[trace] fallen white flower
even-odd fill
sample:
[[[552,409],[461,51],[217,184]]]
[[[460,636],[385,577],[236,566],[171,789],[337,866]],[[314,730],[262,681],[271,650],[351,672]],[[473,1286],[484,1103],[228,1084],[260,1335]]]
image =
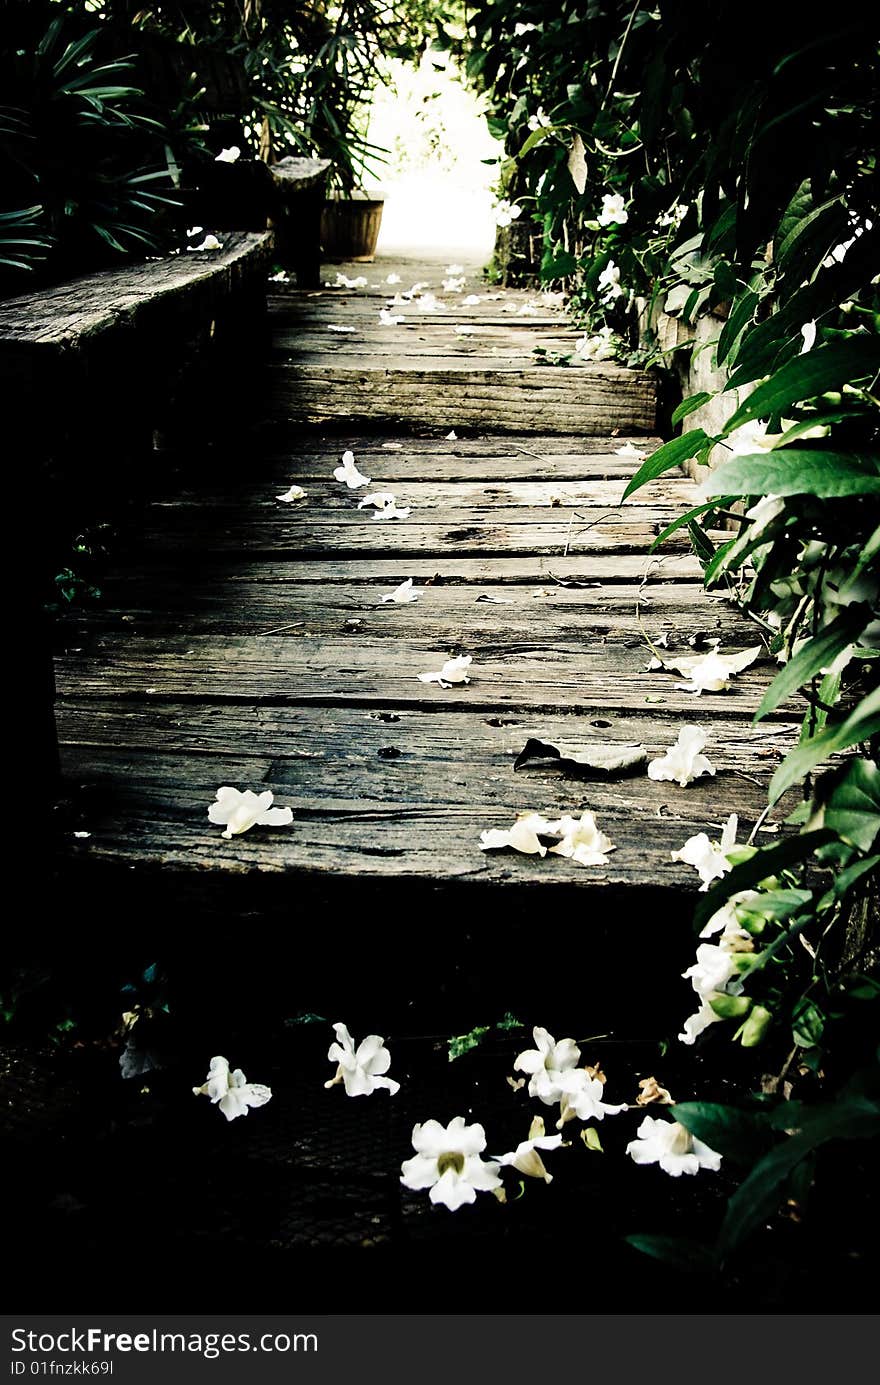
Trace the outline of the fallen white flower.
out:
[[[291,808],[271,808],[274,796],[271,790],[256,794],[249,790],[242,792],[232,787],[224,786],[216,791],[216,802],[210,805],[208,811],[209,820],[214,824],[227,826],[222,836],[227,839],[247,831],[255,825],[268,826],[279,826],[292,824],[293,817]]]
[[[572,1038],[566,1038],[558,1042],[547,1030],[541,1027],[535,1027],[532,1034],[537,1048],[521,1052],[514,1061],[513,1068],[529,1075],[528,1095],[540,1099],[544,1105],[555,1105],[561,1098],[570,1082],[566,1076],[576,1067],[582,1053]]]
[[[604,194],[602,201],[602,206],[598,218],[599,226],[622,225],[628,221],[628,213],[626,209],[624,196],[618,194]]]
[[[706,892],[712,880],[719,879],[732,868],[728,855],[735,845],[738,819],[736,814],[731,814],[724,827],[720,841],[712,842],[706,833],[700,833],[688,839],[680,850],[671,852],[671,859],[693,866],[697,870],[702,882],[699,892]]]
[[[292,484],[287,492],[276,497],[280,501],[288,503],[293,503],[305,499],[308,493],[300,486]]]
[[[383,326],[395,326],[405,323],[405,318],[401,315],[394,315],[390,310],[382,308],[379,313],[379,324]]]
[[[546,1169],[538,1150],[549,1150],[558,1148],[563,1142],[562,1135],[546,1136],[543,1119],[537,1115],[532,1122],[527,1139],[518,1144],[514,1151],[495,1157],[501,1166],[511,1166],[527,1177],[541,1178],[548,1185],[552,1180],[552,1176]]]
[[[704,774],[715,775],[715,770],[708,758],[701,753],[706,745],[705,733],[699,727],[687,725],[681,728],[676,742],[664,756],[652,760],[648,766],[648,776],[655,781],[674,781],[683,787]]]
[[[603,327],[598,333],[592,336],[585,334],[576,345],[576,353],[582,360],[599,362],[614,358],[616,354],[618,338],[611,328]]]
[[[220,240],[212,234],[206,235],[201,243],[195,246],[189,247],[192,252],[199,252],[223,249],[222,244]]]
[[[676,1121],[667,1121],[646,1116],[638,1128],[637,1138],[627,1144],[626,1151],[637,1164],[658,1163],[665,1172],[676,1177],[684,1174],[695,1175],[701,1167],[716,1171],[720,1168],[721,1156],[691,1135],[683,1125]]]
[[[235,163],[239,158],[241,152],[239,146],[230,146],[232,147],[222,149],[220,153],[215,158],[215,162]]]
[[[451,264],[446,266],[446,273],[450,276],[459,276],[465,273],[463,265],[457,264]]]
[[[446,305],[433,294],[434,293],[424,293],[412,300],[412,306],[418,311],[427,313],[440,312],[446,311]]]
[[[443,280],[442,286],[445,292],[459,293],[463,291],[465,281],[465,277],[453,277]]]
[[[558,1084],[561,1091],[560,1102],[560,1117],[557,1123],[557,1129],[561,1129],[570,1120],[576,1117],[582,1121],[603,1120],[605,1115],[617,1114],[626,1109],[626,1104],[617,1105],[605,1103],[602,1099],[604,1088],[603,1081],[585,1069],[575,1068],[560,1075]]]
[[[211,1058],[207,1080],[202,1086],[192,1088],[194,1095],[208,1095],[212,1103],[218,1105],[227,1120],[233,1120],[239,1116],[248,1114],[249,1108],[264,1106],[272,1097],[271,1089],[264,1085],[247,1082],[241,1068],[230,1072],[228,1061],[222,1055]]]
[[[269,276],[269,282],[273,282],[284,283],[289,282],[289,278],[288,274],[285,270],[281,270],[276,273]]]
[[[546,855],[547,849],[538,839],[538,831],[546,835],[547,821],[540,814],[528,814],[519,816],[510,830],[492,829],[480,832],[480,850],[511,849],[526,854]]]
[[[687,659],[676,662],[668,661],[665,666],[673,668],[689,677],[690,683],[674,685],[679,689],[695,693],[724,691],[728,685],[730,677],[750,666],[764,652],[760,645],[733,655],[721,655],[715,650],[696,659]]]
[[[470,294],[463,299],[463,306],[477,306],[482,300],[481,296],[474,294]]]
[[[381,444],[382,449],[397,451],[403,450],[403,445],[396,442],[385,442]]]
[[[640,461],[644,460],[647,455],[645,452],[637,449],[632,443],[628,442],[621,447],[617,449],[615,455],[624,458]]]
[[[608,863],[608,853],[616,849],[613,843],[596,826],[593,812],[585,811],[579,820],[567,816],[550,825],[553,833],[562,836],[558,844],[550,848],[550,854],[557,854],[574,860],[583,865],[604,865]]]
[[[429,1196],[432,1204],[442,1203],[451,1210],[476,1201],[476,1191],[490,1191],[502,1187],[498,1172],[499,1165],[495,1160],[484,1161],[479,1157],[486,1146],[485,1130],[478,1124],[467,1126],[463,1117],[457,1116],[444,1128],[435,1119],[414,1126],[412,1137],[415,1156],[403,1162],[401,1169],[401,1184],[413,1191],[430,1190]]]
[[[418,674],[419,680],[426,683],[437,682],[441,688],[447,688],[453,684],[466,683],[470,681],[467,671],[472,662],[472,656],[459,656],[446,661],[439,672]]]
[[[398,507],[392,497],[392,501],[381,508],[374,509],[373,518],[374,521],[387,521],[397,519],[405,519],[409,517],[411,513],[411,507]]]
[[[382,596],[381,601],[402,604],[410,603],[418,601],[419,595],[413,591],[413,579],[411,578],[405,581],[393,591]]]
[[[546,290],[542,292],[540,301],[543,306],[551,309],[562,308],[565,304],[567,296],[564,291],[556,291]]]
[[[387,492],[376,492],[367,495],[361,499],[357,506],[358,510],[368,507],[376,506],[379,510],[395,503],[395,497],[393,493]]]
[[[352,326],[332,324],[327,324],[327,330],[339,334],[353,334],[356,329]]]
[[[338,271],[333,287],[358,288],[367,287],[368,282],[365,276],[358,276],[355,278],[350,278],[340,271]]]
[[[536,305],[530,302],[528,302],[519,307],[516,314],[520,316],[534,315],[538,315],[538,309]]]
[[[453,429],[445,436],[445,440],[452,441],[457,441],[457,435]]]
[[[335,1076],[323,1085],[328,1089],[339,1083],[344,1083],[346,1094],[352,1097],[371,1093],[377,1089],[386,1089],[393,1095],[399,1090],[400,1084],[384,1075],[390,1066],[391,1059],[389,1051],[384,1047],[385,1040],[377,1035],[368,1035],[356,1049],[352,1038],[344,1023],[335,1023],[333,1027],[337,1040],[328,1051],[328,1059],[338,1064]]]
[[[393,286],[401,283],[401,276],[395,273],[391,273],[385,278],[385,283]]]
[[[197,236],[203,234],[203,227],[199,226],[194,226],[189,228],[186,233],[187,239],[193,239]]]
[[[74,831],[73,834],[74,838],[79,839],[87,839],[91,837],[91,833],[88,831]]]
[[[352,451],[348,450],[343,453],[341,466],[334,469],[333,475],[335,479],[346,484],[351,489],[356,489],[370,484],[370,478],[361,474],[357,469],[354,455]]]
[[[470,336],[474,335],[476,330],[473,326],[464,324],[457,324],[454,329],[457,336]]]

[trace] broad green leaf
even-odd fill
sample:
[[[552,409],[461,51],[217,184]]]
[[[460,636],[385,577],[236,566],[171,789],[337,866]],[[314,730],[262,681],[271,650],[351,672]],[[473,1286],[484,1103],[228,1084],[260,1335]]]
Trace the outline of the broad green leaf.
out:
[[[697,507],[683,514],[664,529],[654,540],[649,549],[650,553],[663,544],[670,535],[682,527],[689,524],[698,516],[732,502],[737,497],[723,497]]]
[[[721,463],[703,482],[703,491],[710,495],[732,494],[747,496],[810,494],[823,500],[863,495],[880,495],[880,456],[873,454],[845,453],[787,448],[769,452],[733,457]]]
[[[833,1139],[870,1138],[880,1134],[880,1110],[876,1103],[849,1096],[810,1114],[797,1133],[788,1137],[761,1160],[731,1198],[719,1236],[717,1250],[722,1260],[730,1255],[744,1240],[776,1211],[782,1195],[782,1186],[795,1167],[817,1147]]]
[[[674,425],[709,401],[715,396],[710,392],[702,391],[690,396],[682,401],[673,412],[670,422]]]
[[[826,1017],[819,1007],[807,997],[802,997],[795,1006],[792,1015],[792,1035],[794,1042],[805,1048],[812,1047],[820,1043],[825,1029]]]
[[[716,350],[716,361],[720,366],[732,352],[738,339],[753,317],[756,309],[761,300],[759,294],[750,289],[739,295],[732,306],[727,320],[720,334]]]
[[[797,403],[815,398],[824,393],[872,376],[880,367],[880,340],[865,334],[860,336],[818,347],[789,361],[752,392],[727,423],[725,433],[730,432],[745,422],[787,412]]]
[[[519,152],[518,158],[522,159],[534,148],[541,142],[555,132],[556,127],[540,127],[530,132],[529,136],[525,140]]]
[[[628,484],[620,500],[625,500],[638,489],[666,472],[697,455],[711,440],[702,427],[690,431],[666,443],[648,457]]]
[[[824,800],[822,815],[824,824],[844,840],[866,852],[871,850],[880,831],[880,768],[871,760],[854,759],[839,772],[838,781]],[[821,791],[822,780],[816,791]]]
[[[737,916],[771,917],[775,919],[786,918],[797,912],[806,904],[810,903],[813,897],[812,891],[794,888],[782,888],[777,890],[763,892],[758,899],[744,901],[737,906]]]
[[[751,1163],[766,1151],[769,1143],[767,1115],[762,1112],[751,1113],[735,1107],[703,1101],[676,1103],[670,1110],[671,1115],[695,1137],[725,1158]]]
[[[694,917],[694,927],[698,932],[733,894],[739,891],[756,887],[762,881],[776,876],[778,872],[806,859],[819,847],[833,839],[833,832],[824,828],[790,837],[769,847],[763,847],[748,860],[734,867],[698,902]]]
[[[842,723],[830,728],[792,750],[776,770],[770,784],[768,797],[771,806],[793,785],[802,779],[816,766],[833,754],[864,741],[880,733],[880,689],[874,689]]]
[[[800,648],[797,654],[785,664],[768,689],[753,719],[755,724],[806,684],[823,668],[832,662],[836,656],[859,636],[871,619],[871,607],[866,603],[852,603],[832,622]]]
[[[702,562],[709,564],[713,561],[716,555],[716,549],[714,544],[700,524],[695,520],[691,519],[687,526],[694,551]]]
[[[633,1234],[625,1237],[626,1242],[647,1255],[671,1265],[682,1271],[701,1274],[712,1273],[717,1270],[717,1262],[711,1249],[700,1243],[685,1238],[665,1235]]]

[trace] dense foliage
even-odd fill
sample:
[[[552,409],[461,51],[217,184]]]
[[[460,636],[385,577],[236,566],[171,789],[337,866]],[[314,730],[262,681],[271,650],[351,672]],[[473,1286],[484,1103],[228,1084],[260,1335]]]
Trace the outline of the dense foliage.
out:
[[[754,617],[781,666],[755,719],[798,697],[805,706],[801,740],[772,777],[769,807],[799,784],[803,800],[784,839],[771,847],[739,847],[697,913],[698,930],[725,910],[727,947],[737,953],[732,976],[708,997],[706,1023],[723,1019],[746,1048],[761,1046],[763,1074],[748,1112],[704,1104],[676,1109],[677,1118],[711,1146],[755,1165],[732,1204],[715,1252],[724,1259],[790,1191],[806,1197],[820,1144],[877,1130],[877,894],[880,818],[878,647],[880,643],[880,504],[877,184],[873,136],[877,99],[877,23],[852,12],[777,9],[725,0],[703,7],[566,0],[552,10],[519,0],[473,5],[471,74],[491,92],[494,129],[507,140],[501,187],[544,227],[543,278],[563,280],[594,341],[623,357],[639,333],[650,348],[652,325],[661,307],[691,324],[710,310],[720,319],[714,350],[725,384],[682,401],[672,423],[720,401],[722,425],[686,428],[646,460],[625,494],[684,461],[715,462],[702,504],[665,532],[687,526],[709,585],[722,586]],[[682,1251],[641,1237],[642,1249],[681,1257]],[[815,1108],[798,1104],[804,1090],[819,1098]],[[817,775],[829,755],[851,753]]]

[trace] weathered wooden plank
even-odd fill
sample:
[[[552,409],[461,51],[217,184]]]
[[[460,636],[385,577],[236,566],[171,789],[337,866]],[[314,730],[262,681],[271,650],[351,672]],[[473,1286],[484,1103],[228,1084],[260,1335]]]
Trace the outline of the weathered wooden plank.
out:
[[[342,429],[303,428],[300,424],[285,424],[283,420],[264,421],[259,426],[259,457],[271,458],[279,454],[306,459],[321,459],[328,450],[335,453],[349,448],[366,455],[383,455],[389,443],[402,449],[407,458],[460,463],[468,461],[468,473],[478,465],[517,465],[522,456],[547,465],[586,464],[604,467],[612,465],[634,470],[633,459],[617,457],[616,450],[628,441],[642,450],[660,446],[661,439],[613,430],[605,436],[574,435],[539,433],[493,434],[477,431],[452,439],[437,430],[421,429],[413,432],[378,428],[368,431],[347,432]],[[535,479],[545,479],[542,471]],[[598,478],[603,471],[592,473]]]
[[[584,521],[555,518],[561,512],[548,508],[544,522],[537,518],[541,511],[505,512],[503,519],[494,520],[472,510],[448,512],[432,523],[415,513],[407,520],[376,522],[364,511],[305,514],[298,521],[286,513],[259,515],[248,525],[243,523],[240,512],[224,516],[192,507],[177,515],[171,507],[160,515],[160,524],[144,529],[144,544],[154,552],[173,551],[190,561],[202,561],[209,553],[274,554],[309,557],[319,554],[340,558],[356,554],[484,554],[488,552],[558,556],[599,552],[644,553],[660,529],[681,513],[674,508],[639,507],[630,512],[610,510]],[[675,533],[666,546],[672,552],[687,549],[688,540]]]
[[[530,737],[590,744],[643,745],[650,758],[659,756],[676,740],[683,718],[653,706],[637,716],[611,709],[582,708],[544,713],[516,709],[505,712],[414,708],[374,709],[341,705],[330,708],[298,705],[206,704],[198,702],[158,702],[148,697],[123,703],[111,697],[77,697],[75,692],[60,705],[59,736],[83,771],[88,772],[88,747],[126,752],[155,752],[187,762],[187,774],[197,772],[189,757],[208,756],[222,764],[217,773],[229,775],[244,753],[269,766],[288,783],[314,781],[316,792],[333,794],[346,765],[370,766],[377,760],[395,760],[379,753],[391,744],[407,757],[409,792],[417,782],[416,765],[432,774],[436,763],[454,763],[458,798],[463,787],[479,787],[483,773],[512,774],[511,784],[559,784],[560,770],[533,766],[514,773],[511,763]],[[781,758],[797,740],[797,726],[767,720],[757,725],[731,715],[718,728],[709,720],[708,753],[717,775],[700,777],[685,789],[637,777],[652,806],[675,795],[668,811],[696,811],[711,815],[723,812],[738,779],[752,778],[764,786]],[[585,793],[602,792],[610,802],[620,781],[579,781]],[[293,779],[289,762],[301,763],[304,779]],[[705,710],[698,704],[693,711],[694,722],[704,724]],[[480,775],[463,780],[460,766],[469,766]],[[633,798],[636,778],[626,780],[626,793]],[[198,783],[208,782],[200,769]]]
[[[261,472],[271,479],[277,477],[279,486],[286,478],[302,483],[307,480],[327,480],[352,441],[359,467],[372,478],[399,482],[427,480],[485,484],[527,482],[546,485],[557,481],[617,482],[617,500],[639,465],[638,459],[616,456],[616,448],[623,445],[623,440],[611,440],[606,453],[543,454],[524,445],[510,455],[487,456],[440,449],[459,448],[461,444],[434,442],[435,452],[415,449],[408,438],[389,449],[365,439],[329,438],[320,450],[303,451],[272,449]],[[634,445],[646,455],[660,445],[659,440],[638,438]],[[677,471],[655,483],[659,487],[683,479]],[[658,495],[667,493],[658,489],[651,493]]]
[[[501,621],[508,634],[526,638],[539,626],[545,637],[581,642],[610,634],[669,638],[669,648],[691,654],[686,638],[704,632],[728,640],[742,640],[743,619],[730,602],[718,597],[707,600],[701,586],[668,583],[646,591],[632,585],[580,587],[510,584],[416,586],[419,600],[405,605],[381,600],[393,589],[387,584],[264,582],[239,586],[236,596],[229,585],[196,571],[188,584],[176,573],[170,581],[158,581],[148,568],[137,585],[133,580],[108,592],[100,608],[88,614],[87,625],[95,629],[127,625],[132,631],[250,634],[297,628],[319,635],[345,634],[356,624],[359,633],[387,635],[389,639],[431,632],[433,639],[450,644],[464,635],[490,639]],[[73,644],[80,643],[73,621]]]
[[[587,365],[577,376],[578,389],[574,389],[571,371],[562,367],[502,368],[484,371],[464,369],[386,371],[381,367],[358,370],[335,364],[307,366],[269,363],[267,373],[271,394],[270,416],[310,422],[328,422],[335,418],[349,420],[415,421],[421,426],[479,426],[514,432],[536,428],[550,432],[608,434],[609,425],[623,431],[652,433],[656,427],[657,393],[655,380],[645,373],[606,365]]]
[[[272,789],[278,806],[291,806],[295,820],[289,829],[254,829],[227,842],[208,821],[207,809],[219,784],[248,769],[247,761],[217,762],[206,756],[183,763],[148,754],[100,753],[91,748],[84,762],[65,750],[67,774],[89,792],[80,821],[91,837],[71,841],[71,853],[92,860],[130,864],[147,860],[166,869],[231,873],[253,872],[306,876],[315,872],[363,878],[474,880],[514,890],[540,880],[544,904],[549,890],[576,883],[581,891],[613,885],[633,886],[650,880],[655,887],[695,897],[699,882],[695,872],[670,858],[688,836],[706,829],[720,833],[730,799],[706,803],[700,795],[681,790],[681,802],[663,785],[639,780],[633,791],[625,781],[612,787],[568,782],[511,784],[504,771],[476,782],[467,764],[432,763],[431,774],[410,765],[409,795],[401,797],[408,778],[406,766],[392,758],[378,758],[334,791],[325,781],[310,780],[303,788],[267,774],[266,762],[256,758],[238,785]],[[587,868],[557,856],[542,858],[479,849],[480,831],[510,825],[520,811],[542,810],[549,815],[578,814],[587,807],[596,812],[598,823],[616,845],[607,866]],[[761,811],[763,794],[745,781],[734,790],[744,834]],[[456,770],[472,780],[454,780]]]
[[[656,713],[657,707],[703,720],[753,715],[766,691],[766,673],[756,665],[739,674],[726,692],[696,697],[676,687],[677,676],[666,672],[646,673],[642,641],[609,638],[576,646],[570,641],[554,642],[538,631],[528,640],[510,640],[502,623],[486,642],[466,631],[451,649],[428,636],[392,640],[353,634],[346,638],[322,638],[311,634],[235,637],[190,635],[153,639],[109,632],[96,637],[89,653],[72,653],[59,660],[56,677],[59,698],[88,695],[285,704],[353,703],[456,708],[612,708]],[[464,653],[472,655],[471,682],[446,689],[419,681],[419,673],[438,670],[450,656]],[[791,710],[783,707],[775,719],[791,719]]]
[[[90,274],[42,290],[35,294],[20,295],[0,302],[0,345],[27,344],[60,351],[75,349],[81,341],[95,334],[132,326],[143,310],[185,293],[213,291],[212,285],[225,293],[244,269],[261,267],[266,263],[273,241],[270,233],[223,232],[221,250],[172,256]]]
[[[390,554],[352,559],[309,560],[301,558],[276,564],[269,560],[256,562],[241,556],[211,561],[206,581],[218,590],[228,589],[230,602],[244,600],[249,587],[270,584],[372,585],[395,586],[410,576],[431,585],[479,584],[493,588],[499,584],[552,586],[558,582],[575,581],[611,584],[649,581],[649,593],[658,583],[699,579],[703,569],[691,553],[663,553],[654,554],[596,554],[561,557],[504,556],[466,557],[444,553],[441,572],[435,557],[400,557]],[[199,577],[190,568],[182,570],[178,562],[152,560],[148,568],[123,568],[108,576],[103,588],[110,600],[120,603],[133,583],[136,588],[147,582],[177,586],[185,582],[188,590]]]
[[[493,515],[500,513],[513,523],[516,510],[620,508],[622,516],[646,506],[677,507],[680,512],[697,502],[697,488],[688,477],[665,478],[643,487],[630,499],[621,503],[626,479],[534,481],[444,481],[412,480],[407,477],[405,463],[395,467],[376,457],[370,465],[370,484],[355,493],[332,477],[335,458],[330,457],[311,479],[306,499],[296,504],[296,513],[315,517],[329,511],[334,516],[358,514],[360,499],[394,484],[396,494],[421,515],[428,510],[460,513],[466,510]],[[272,483],[245,474],[220,488],[211,476],[206,485],[178,488],[166,497],[157,497],[148,502],[152,510],[180,510],[188,505],[211,510],[225,523],[237,508],[247,504],[249,518],[285,507]],[[295,470],[288,471],[292,479],[301,481]],[[286,474],[279,468],[282,484]]]

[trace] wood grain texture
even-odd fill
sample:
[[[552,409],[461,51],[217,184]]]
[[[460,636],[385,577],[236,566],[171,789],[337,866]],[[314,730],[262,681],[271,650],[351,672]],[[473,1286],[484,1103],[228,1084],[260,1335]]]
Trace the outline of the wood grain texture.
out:
[[[507,362],[488,364],[437,320],[376,332],[377,309],[389,296],[378,266],[357,266],[369,279],[366,291],[271,289],[277,342],[270,366],[271,414],[232,465],[182,469],[171,485],[157,486],[96,611],[65,622],[57,664],[58,716],[71,826],[91,836],[64,839],[63,854],[71,870],[135,871],[135,880],[176,880],[196,895],[211,881],[277,881],[276,905],[294,888],[342,881],[458,889],[475,901],[595,897],[600,910],[610,891],[655,890],[687,906],[700,880],[670,854],[699,830],[718,835],[730,812],[741,814],[741,841],[764,809],[768,779],[797,736],[796,708],[783,707],[757,728],[750,723],[775,666],[761,661],[734,679],[726,693],[694,697],[674,673],[648,671],[647,638],[668,637],[670,654],[692,654],[691,637],[718,637],[727,651],[759,644],[755,627],[725,598],[704,593],[700,566],[681,535],[657,554],[647,552],[656,532],[694,502],[694,485],[679,475],[666,476],[623,506],[619,496],[639,461],[617,454],[625,442],[654,449],[654,380],[619,367],[539,367],[514,360],[546,332],[565,345],[570,329],[551,307],[519,317],[527,294],[480,302],[470,312]],[[542,764],[514,772],[513,761],[528,738],[642,745],[651,759],[664,753],[686,723],[704,726],[714,773],[684,788],[639,774],[617,781],[584,781]],[[616,846],[605,868],[479,850],[480,831],[510,825],[518,812],[574,813],[590,807]],[[295,816],[290,829],[255,829],[228,842],[207,819],[207,807],[222,784],[271,791]],[[331,475],[348,448],[375,490],[391,490],[413,513],[405,522],[376,522]],[[444,689],[418,678],[460,652],[472,655],[471,682]],[[328,322],[355,324],[364,339],[324,350],[319,336]],[[420,600],[404,606],[381,599],[411,577]],[[307,503],[288,507],[275,497],[294,482],[308,491]],[[779,830],[790,805],[783,802],[764,827]],[[413,265],[408,282],[431,276]]]

